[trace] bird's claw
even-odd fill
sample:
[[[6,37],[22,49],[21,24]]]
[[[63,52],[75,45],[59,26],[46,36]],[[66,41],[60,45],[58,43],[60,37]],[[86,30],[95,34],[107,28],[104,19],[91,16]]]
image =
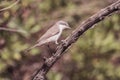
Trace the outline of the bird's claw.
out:
[[[61,40],[61,42],[66,44],[68,42],[65,40]]]

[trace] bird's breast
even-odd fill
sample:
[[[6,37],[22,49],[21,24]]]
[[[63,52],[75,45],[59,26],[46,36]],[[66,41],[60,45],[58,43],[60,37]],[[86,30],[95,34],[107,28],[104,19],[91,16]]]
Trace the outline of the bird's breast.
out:
[[[57,39],[60,37],[61,33],[59,33],[47,39],[48,42],[59,40]]]

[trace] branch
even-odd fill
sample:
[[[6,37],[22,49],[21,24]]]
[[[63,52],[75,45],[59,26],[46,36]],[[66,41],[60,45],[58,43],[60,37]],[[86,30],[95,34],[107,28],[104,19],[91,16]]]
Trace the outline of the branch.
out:
[[[23,33],[27,33],[23,30],[17,29],[6,28],[0,27],[0,31],[7,31],[12,32]]]
[[[110,15],[110,14],[119,10],[120,10],[120,0],[118,0],[118,1],[109,6],[105,8],[100,10],[99,12],[88,18],[88,19],[81,23],[81,25],[76,28],[71,35],[66,38],[65,41],[66,42],[63,42],[59,45],[57,50],[56,51],[54,55],[47,59],[45,61],[42,66],[37,72],[33,78],[32,80],[45,80],[46,75],[47,73],[56,62],[64,53],[71,45],[71,44],[75,43],[82,34],[90,28],[97,23],[101,21],[106,17]]]
[[[0,9],[0,13],[2,11],[4,11],[11,8],[12,7],[17,4],[20,0],[17,0],[17,1],[10,5],[10,6]]]

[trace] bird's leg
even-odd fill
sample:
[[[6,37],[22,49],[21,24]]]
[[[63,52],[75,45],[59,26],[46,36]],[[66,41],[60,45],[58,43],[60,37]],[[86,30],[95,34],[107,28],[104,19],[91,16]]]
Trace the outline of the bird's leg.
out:
[[[60,44],[58,42],[58,38],[55,42],[56,44]],[[57,51],[58,47],[58,45],[56,49]]]
[[[59,44],[64,43],[66,44],[67,43],[66,40],[61,40],[61,43]],[[57,46],[56,50],[57,50],[59,46]]]
[[[56,39],[55,44],[59,44],[57,40]]]

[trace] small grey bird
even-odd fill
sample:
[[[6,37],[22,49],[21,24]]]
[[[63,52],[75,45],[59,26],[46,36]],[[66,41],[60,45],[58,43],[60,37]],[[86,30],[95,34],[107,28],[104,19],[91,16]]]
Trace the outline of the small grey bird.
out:
[[[27,51],[31,50],[31,49],[42,45],[50,42],[55,42],[55,44],[58,44],[58,40],[60,37],[64,29],[68,29],[66,28],[70,29],[70,28],[67,22],[63,21],[59,21],[54,24],[56,25],[54,25],[49,29],[47,31],[44,35],[43,33],[43,36],[39,38],[36,44],[28,49],[27,50]]]

